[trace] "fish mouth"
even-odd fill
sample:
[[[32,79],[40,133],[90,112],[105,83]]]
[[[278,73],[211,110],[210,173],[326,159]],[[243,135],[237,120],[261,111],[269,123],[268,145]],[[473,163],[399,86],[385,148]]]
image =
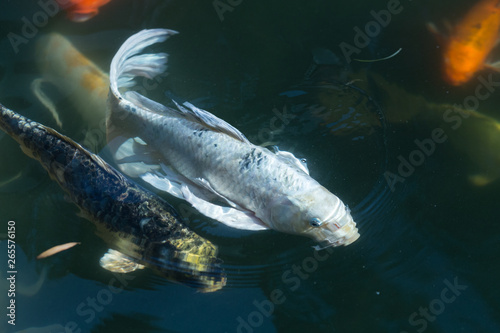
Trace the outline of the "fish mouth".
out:
[[[357,228],[355,223],[354,222],[346,224],[343,228],[337,230],[336,233],[339,234],[339,231],[342,235],[340,239],[339,238],[340,245],[344,245],[345,246],[350,244],[356,241],[360,236],[360,235]]]
[[[315,247],[317,249],[323,249],[329,247],[346,246],[351,244],[357,240],[360,236],[358,229],[351,215],[347,214],[343,219],[347,221],[343,223],[339,223],[331,221],[326,223],[315,237],[321,244]],[[339,224],[344,225],[339,228]]]

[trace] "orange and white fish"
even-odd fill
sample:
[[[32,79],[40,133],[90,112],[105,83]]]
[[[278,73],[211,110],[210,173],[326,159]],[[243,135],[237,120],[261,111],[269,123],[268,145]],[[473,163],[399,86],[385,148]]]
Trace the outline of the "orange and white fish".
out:
[[[470,80],[476,72],[486,67],[490,67],[499,71],[498,64],[488,65],[486,59],[498,41],[500,28],[500,0],[483,0],[478,2],[454,28],[450,35],[445,42],[444,57],[444,70],[445,80],[451,84],[457,86],[465,83]],[[435,27],[432,24],[428,27],[436,33]]]
[[[98,14],[100,7],[106,4],[112,0],[56,0],[59,6],[63,9],[67,11],[67,15],[72,21],[79,22],[84,22]]]
[[[88,128],[83,145],[95,151],[105,140],[105,125],[106,103],[109,87],[109,76],[94,63],[77,50],[68,39],[58,33],[51,33],[40,38],[37,43],[36,51],[41,77],[33,81],[31,87],[34,94],[40,101],[52,114],[58,126],[62,128],[62,121],[51,98],[44,93],[44,85],[48,83],[56,87],[63,96],[70,98],[76,110],[82,117]]]

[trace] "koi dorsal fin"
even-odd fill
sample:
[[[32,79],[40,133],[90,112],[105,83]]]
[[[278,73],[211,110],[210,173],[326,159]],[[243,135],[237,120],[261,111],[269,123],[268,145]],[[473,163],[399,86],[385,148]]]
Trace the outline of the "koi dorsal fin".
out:
[[[190,103],[185,101],[182,106],[173,100],[176,105],[181,113],[188,118],[201,124],[211,129],[219,131],[233,137],[234,138],[242,141],[248,143],[250,143],[246,137],[237,129],[228,123],[205,110],[198,108]]]
[[[280,159],[284,162],[285,162],[291,166],[309,175],[309,170],[305,159],[299,159],[292,154],[292,153],[285,151],[281,151],[277,150],[275,153],[278,157]]]

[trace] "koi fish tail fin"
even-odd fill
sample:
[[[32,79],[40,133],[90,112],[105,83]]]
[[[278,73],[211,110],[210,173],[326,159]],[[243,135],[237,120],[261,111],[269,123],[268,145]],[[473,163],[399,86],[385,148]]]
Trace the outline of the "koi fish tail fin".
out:
[[[121,96],[119,88],[129,88],[135,86],[134,78],[140,76],[152,79],[158,75],[166,71],[167,67],[167,60],[168,56],[166,53],[146,54],[137,55],[147,47],[153,44],[164,41],[171,36],[177,34],[176,31],[164,29],[151,29],[144,30],[130,37],[120,48],[112,60],[110,71],[110,85],[111,91],[117,98]]]
[[[106,119],[106,135],[109,147],[117,160],[137,153],[138,147],[142,147],[143,140],[134,140],[134,131],[130,128],[134,124],[126,120],[128,114],[124,114],[122,108],[119,104],[123,102],[129,105],[151,109],[161,109],[165,107],[145,97],[139,93],[140,89],[134,89],[136,77],[143,77],[151,79],[166,71],[168,54],[164,53],[148,54],[140,54],[145,48],[156,43],[162,42],[178,32],[165,29],[152,29],[141,31],[128,38],[119,49],[111,62],[110,75],[110,92],[108,96],[108,103]],[[121,171],[127,174],[143,173],[142,164],[138,159],[128,163],[119,163]],[[141,171],[132,171],[137,167]],[[152,165],[153,169],[160,166]]]

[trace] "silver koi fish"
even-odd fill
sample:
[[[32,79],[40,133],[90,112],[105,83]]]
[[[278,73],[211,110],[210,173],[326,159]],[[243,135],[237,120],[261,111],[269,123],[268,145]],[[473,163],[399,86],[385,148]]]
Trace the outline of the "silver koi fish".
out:
[[[178,214],[166,201],[128,180],[98,156],[90,152],[75,142],[50,128],[26,118],[0,105],[0,128],[16,140],[27,155],[39,161],[53,179],[66,191],[70,198],[81,210],[81,214],[96,225],[98,235],[112,247],[101,259],[100,263],[102,267],[114,272],[127,273],[146,266],[151,268],[167,278],[207,292],[219,290],[226,284],[226,278],[220,266],[221,261],[217,257],[217,247],[192,231],[181,221]]]
[[[318,248],[351,244],[360,236],[349,211],[342,201],[311,177],[306,166],[291,153],[283,151],[272,152],[265,148],[251,144],[240,131],[207,111],[200,109],[189,103],[176,104],[176,109],[165,106],[127,89],[134,86],[134,77],[153,78],[166,70],[167,53],[139,54],[147,47],[155,43],[162,42],[178,32],[164,29],[142,30],[130,37],[120,48],[111,63],[110,78],[110,93],[108,97],[108,141],[115,154],[115,159],[124,173],[141,178],[155,187],[187,201],[202,214],[235,228],[250,230],[274,229],[281,232],[306,236],[320,243]]]

